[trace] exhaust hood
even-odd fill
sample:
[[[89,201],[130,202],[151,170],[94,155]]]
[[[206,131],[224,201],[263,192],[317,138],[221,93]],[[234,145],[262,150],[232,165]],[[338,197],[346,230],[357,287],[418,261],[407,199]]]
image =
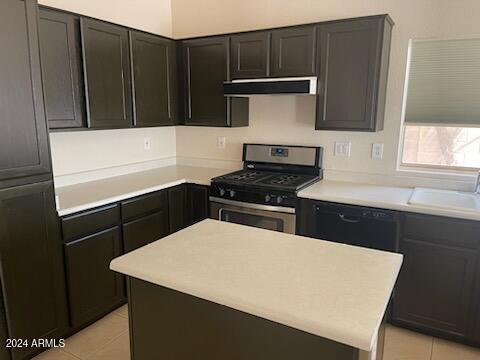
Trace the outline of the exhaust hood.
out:
[[[241,79],[224,82],[224,96],[242,96],[265,95],[315,95],[317,91],[317,77],[289,77],[285,78],[272,78],[250,79]]]

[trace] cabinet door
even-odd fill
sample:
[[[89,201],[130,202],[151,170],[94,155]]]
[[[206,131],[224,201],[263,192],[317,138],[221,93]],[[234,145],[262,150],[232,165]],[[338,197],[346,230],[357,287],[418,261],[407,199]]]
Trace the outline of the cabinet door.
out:
[[[209,187],[201,185],[193,184],[188,184],[187,197],[187,207],[189,214],[188,220],[188,224],[191,225],[207,218],[209,214],[209,201],[208,197],[209,193]]]
[[[169,234],[168,211],[163,210],[147,216],[146,216],[123,225],[123,231],[124,251],[127,252],[131,251],[157,240]]]
[[[199,39],[189,40],[182,42],[183,74],[184,82],[183,87],[184,95],[185,125],[236,127],[243,126],[248,126],[249,112],[249,98],[224,97],[223,82],[229,79],[229,37],[223,36],[218,36]]]
[[[3,299],[3,295],[1,289],[0,292],[0,341],[2,344],[6,344],[7,339],[9,338],[7,324],[5,309]],[[5,346],[1,346],[0,349],[0,359],[5,360],[11,360],[11,354],[10,349]]]
[[[374,131],[383,129],[383,107],[387,73],[391,24],[386,21],[384,17],[376,18],[338,22],[318,26],[318,32],[319,44],[318,48],[319,70],[316,129]]]
[[[81,18],[81,25],[83,60],[86,94],[87,114],[88,126],[92,128],[124,128],[132,126],[132,112],[129,54],[128,47],[128,29],[92,19]]]
[[[271,75],[279,77],[284,76],[311,76],[315,74],[315,42],[316,32],[314,26],[303,26],[284,29],[274,30],[272,34]]]
[[[168,190],[169,214],[170,233],[172,233],[182,229],[186,226],[187,219],[186,206],[187,205],[186,198],[186,185],[182,184],[169,189]]]
[[[62,335],[68,324],[63,261],[58,220],[56,213],[52,181],[8,189],[0,190],[0,260],[2,288],[9,335],[10,338],[23,339],[53,338]],[[37,349],[22,348],[12,349],[13,359],[23,359]]]
[[[474,300],[473,302],[474,306],[472,311],[474,315],[472,320],[473,324],[473,329],[472,333],[471,340],[480,345],[480,254],[477,261],[477,275],[475,283],[476,288]]]
[[[229,38],[222,36],[203,39],[190,40],[183,43],[185,67],[186,111],[186,125],[193,125],[227,126],[227,99],[223,93],[223,82],[228,79],[228,60]]]
[[[155,36],[139,32],[131,31],[130,35],[132,70],[134,127],[170,125],[174,125],[174,86],[175,76],[174,72],[175,54],[174,42],[170,40]]]
[[[84,126],[85,114],[83,88],[83,76],[81,70],[81,63],[79,18],[75,15],[44,9],[40,9],[39,28],[41,60],[45,98],[46,114],[49,128],[75,128]]]
[[[37,11],[36,0],[1,0],[0,5],[0,48],[2,49],[0,59],[0,122],[1,126],[0,135],[0,188],[47,180],[51,178],[51,172],[47,130],[43,97],[37,27]]]
[[[115,227],[66,244],[65,251],[68,289],[70,302],[70,314],[73,326],[77,327],[107,313],[124,300],[124,282],[121,275],[110,270],[109,265],[111,260],[121,255],[121,237],[119,228]]]
[[[244,78],[268,77],[269,72],[270,42],[271,32],[253,32],[255,33],[250,33],[234,35],[231,38],[231,79]]]
[[[404,256],[404,261],[395,292],[393,314],[394,319],[412,326],[436,332],[462,337],[466,336],[471,314],[472,299],[477,256],[476,250],[460,248],[404,238],[401,242],[401,251]]]

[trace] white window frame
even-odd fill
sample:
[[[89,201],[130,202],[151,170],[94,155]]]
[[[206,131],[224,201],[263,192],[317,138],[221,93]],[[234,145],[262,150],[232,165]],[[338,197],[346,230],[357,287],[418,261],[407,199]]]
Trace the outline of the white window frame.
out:
[[[409,173],[417,175],[431,176],[433,175],[446,178],[470,178],[477,175],[480,170],[480,168],[450,166],[419,164],[411,164],[403,162],[403,156],[405,144],[405,137],[406,127],[405,118],[407,101],[408,85],[410,69],[410,63],[412,48],[412,44],[414,40],[440,40],[439,38],[422,38],[418,39],[410,39],[408,44],[407,57],[403,95],[400,128],[399,140],[397,152],[397,157],[396,172],[407,174]],[[475,38],[480,38],[480,35],[474,35],[470,36],[446,38],[441,38],[441,40],[456,40]],[[427,126],[445,126],[445,124],[435,124],[424,124]],[[471,125],[466,126],[467,127],[476,127]]]

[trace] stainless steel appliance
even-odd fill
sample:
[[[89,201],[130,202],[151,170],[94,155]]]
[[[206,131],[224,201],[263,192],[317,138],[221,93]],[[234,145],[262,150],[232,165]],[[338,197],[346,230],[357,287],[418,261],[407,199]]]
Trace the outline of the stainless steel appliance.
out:
[[[275,145],[253,144],[244,144],[243,151],[244,169],[212,179],[210,191],[210,216],[215,219],[295,234],[295,227],[297,195],[298,191],[322,179],[322,172],[321,163],[323,151],[321,147]]]

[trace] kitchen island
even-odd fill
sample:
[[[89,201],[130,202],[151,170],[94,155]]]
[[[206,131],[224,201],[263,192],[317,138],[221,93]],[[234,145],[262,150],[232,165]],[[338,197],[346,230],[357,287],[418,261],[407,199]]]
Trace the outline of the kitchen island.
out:
[[[128,275],[131,349],[133,360],[172,359],[178,360],[195,359],[300,359],[304,360],[317,359],[381,359],[381,350],[376,357],[377,348],[383,347],[379,331],[402,261],[402,255],[339,244],[208,219],[113,260],[110,266],[112,270]]]

